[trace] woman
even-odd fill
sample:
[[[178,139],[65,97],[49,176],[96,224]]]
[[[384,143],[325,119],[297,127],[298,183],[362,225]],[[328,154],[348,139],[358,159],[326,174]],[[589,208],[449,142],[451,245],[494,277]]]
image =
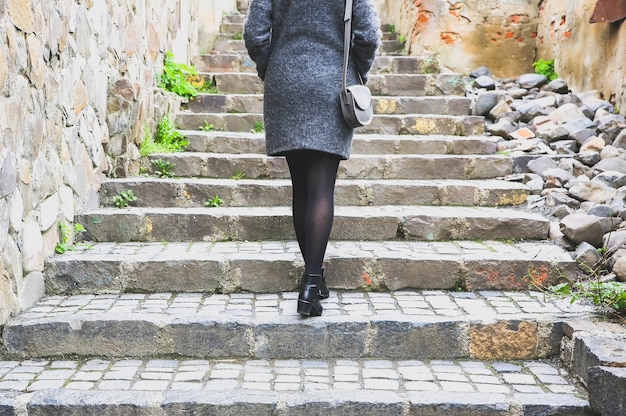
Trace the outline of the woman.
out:
[[[294,229],[305,264],[305,269],[301,280],[297,311],[304,316],[320,316],[323,310],[319,300],[329,296],[324,276],[323,261],[334,217],[334,188],[339,162],[349,158],[353,131],[343,120],[339,100],[343,70],[345,0],[252,0],[244,30],[245,45],[256,66],[258,75],[264,82],[264,116],[267,154],[271,156],[285,156],[290,170],[292,185],[292,201]],[[380,41],[380,24],[374,0],[353,0],[352,45],[348,73],[348,85],[359,83],[359,76],[366,81]]]

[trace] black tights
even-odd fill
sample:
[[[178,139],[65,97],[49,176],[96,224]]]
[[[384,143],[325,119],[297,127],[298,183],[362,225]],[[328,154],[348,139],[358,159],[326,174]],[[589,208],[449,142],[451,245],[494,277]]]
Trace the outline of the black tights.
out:
[[[305,262],[305,273],[312,274],[320,274],[334,218],[334,195],[335,181],[340,159],[337,155],[317,151],[303,150],[290,152],[286,156],[290,171],[292,184],[292,202],[294,227],[300,250]]]

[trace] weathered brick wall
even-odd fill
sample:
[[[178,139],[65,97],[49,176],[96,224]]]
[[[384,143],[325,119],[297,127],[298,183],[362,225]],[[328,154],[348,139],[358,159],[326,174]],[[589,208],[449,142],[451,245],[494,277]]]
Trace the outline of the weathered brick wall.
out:
[[[480,66],[488,66],[495,75],[504,77],[518,75],[523,72],[532,70],[535,51],[538,10],[537,2],[533,0],[500,0],[496,1],[470,0],[452,2],[444,0],[377,0],[383,23],[394,23],[400,34],[406,37],[406,51],[412,55],[421,55],[425,50],[438,53],[442,63],[447,68],[464,73],[468,73]]]
[[[600,90],[604,98],[616,104],[622,114],[626,114],[626,20],[613,23],[588,23],[597,0],[551,0],[541,2],[539,20],[537,57],[545,59],[555,59],[555,71],[567,80],[571,88],[576,92],[591,90]]]
[[[75,214],[98,204],[97,193],[104,176],[125,176],[138,171],[138,146],[144,135],[144,126],[152,127],[164,114],[176,111],[180,103],[178,99],[155,88],[155,75],[161,71],[164,53],[171,49],[178,60],[184,62],[195,53],[197,32],[195,0],[0,0],[0,160],[0,324],[21,308],[28,306],[44,293],[43,271],[45,257],[51,254],[60,238],[59,222],[72,223]]]

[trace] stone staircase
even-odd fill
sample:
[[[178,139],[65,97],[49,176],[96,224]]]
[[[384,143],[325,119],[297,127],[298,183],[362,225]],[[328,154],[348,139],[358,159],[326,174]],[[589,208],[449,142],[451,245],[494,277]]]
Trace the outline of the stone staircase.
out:
[[[46,264],[47,297],[3,327],[4,361],[0,361],[0,415],[424,415],[573,416],[593,414],[576,375],[586,380],[586,369],[575,374],[558,357],[575,353],[572,319],[589,319],[593,310],[526,292],[528,275],[542,280],[575,274],[575,264],[567,253],[548,241],[549,220],[522,208],[529,192],[526,186],[501,179],[518,170],[513,159],[497,154],[497,138],[483,136],[483,119],[470,115],[471,101],[463,96],[463,78],[440,70],[435,56],[413,57],[391,54],[378,56],[369,84],[376,95],[376,116],[372,125],[357,131],[351,160],[341,163],[336,193],[337,211],[325,266],[332,297],[324,301],[323,317],[303,319],[296,314],[297,284],[303,265],[291,226],[289,173],[284,159],[265,157],[263,133],[251,133],[262,121],[262,87],[241,42],[231,35],[242,31],[244,14],[236,13],[224,17],[224,34],[217,43],[218,53],[199,56],[195,65],[221,92],[191,100],[175,121],[190,143],[185,153],[151,155],[174,165],[175,178],[140,177],[108,180],[100,190],[101,208],[78,216],[92,245],[52,257]],[[114,208],[114,196],[131,189],[138,199],[129,209]],[[204,206],[217,195],[224,202],[222,207]],[[381,50],[398,51],[391,40]],[[212,131],[199,130],[210,123]]]

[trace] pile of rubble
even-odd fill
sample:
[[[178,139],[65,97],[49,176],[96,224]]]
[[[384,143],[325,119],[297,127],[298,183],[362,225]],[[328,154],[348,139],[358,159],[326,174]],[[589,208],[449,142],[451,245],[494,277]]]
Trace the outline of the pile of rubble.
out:
[[[602,274],[605,280],[616,279],[626,283],[626,118],[618,113],[611,103],[602,99],[596,90],[573,95],[564,79],[548,80],[544,74],[525,74],[515,79],[494,79],[488,68],[482,67],[473,72],[468,81],[468,94],[474,97],[474,114],[485,116],[487,133],[505,138],[498,150],[514,158],[518,173],[507,179],[523,181],[533,192],[527,203],[530,208],[540,211],[553,219],[552,238],[569,250],[585,270],[593,269]]]

